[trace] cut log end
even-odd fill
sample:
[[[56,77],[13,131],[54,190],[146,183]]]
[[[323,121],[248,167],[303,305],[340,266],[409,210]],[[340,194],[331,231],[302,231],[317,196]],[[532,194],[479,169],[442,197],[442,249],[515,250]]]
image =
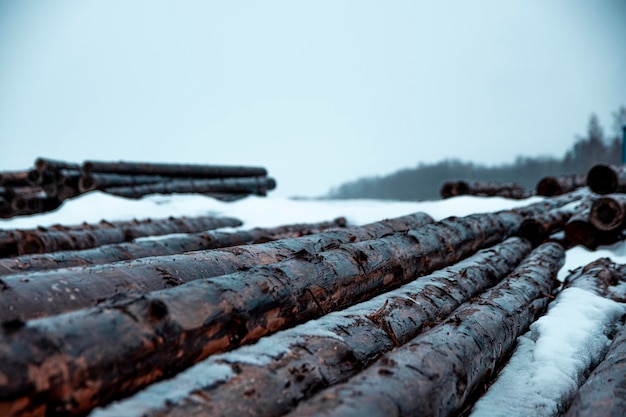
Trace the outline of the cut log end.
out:
[[[620,202],[612,198],[608,198],[601,198],[595,201],[591,209],[590,216],[590,222],[598,229],[604,231],[613,231],[619,229],[622,225],[626,216],[624,209]]]
[[[535,247],[545,240],[547,236],[546,232],[540,223],[534,219],[526,219],[521,223],[519,230],[519,236],[526,239]]]
[[[563,193],[562,189],[558,181],[555,177],[546,177],[542,179],[537,185],[536,194],[541,196],[545,196],[547,197],[559,195]]]
[[[591,190],[599,194],[609,194],[615,192],[618,186],[618,175],[613,168],[607,165],[596,165],[588,171],[587,180],[587,184]]]

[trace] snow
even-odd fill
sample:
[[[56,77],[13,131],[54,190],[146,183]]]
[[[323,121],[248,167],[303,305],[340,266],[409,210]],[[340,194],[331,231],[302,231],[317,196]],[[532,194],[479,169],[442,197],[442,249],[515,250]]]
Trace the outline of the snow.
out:
[[[426,212],[437,220],[450,216],[457,216],[508,209],[541,201],[539,197],[520,200],[463,196],[445,200],[416,202],[365,200],[309,200],[272,197],[250,197],[234,202],[223,202],[200,195],[149,196],[138,200],[130,200],[97,192],[93,192],[67,202],[57,211],[40,215],[0,221],[0,229],[29,228],[59,224],[137,219],[176,216],[193,216],[210,214],[237,217],[245,223],[239,229],[277,226],[286,224],[325,221],[344,216],[354,226],[421,211]],[[577,288],[569,288],[559,295],[546,315],[533,324],[530,331],[519,339],[519,347],[501,376],[475,408],[473,415],[555,415],[559,410],[559,404],[568,399],[577,388],[585,372],[602,357],[608,343],[607,334],[616,320],[624,313],[624,306]],[[144,395],[155,395],[161,401],[174,401],[200,385],[223,381],[233,376],[229,365],[213,363],[209,369],[198,369],[180,376],[181,380],[180,390],[160,392],[158,386]],[[557,277],[562,281],[571,270],[602,257],[607,257],[618,263],[626,263],[626,244],[619,243],[592,251],[579,246],[568,250],[565,265]],[[98,416],[116,415],[114,407],[96,412]],[[266,346],[267,357],[254,360],[266,360],[279,353]]]

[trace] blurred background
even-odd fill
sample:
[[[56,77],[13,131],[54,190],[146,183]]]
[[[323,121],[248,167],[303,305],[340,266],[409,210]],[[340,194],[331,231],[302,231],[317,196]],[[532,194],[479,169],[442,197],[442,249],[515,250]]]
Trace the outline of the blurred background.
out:
[[[89,159],[265,166],[279,184],[273,196],[417,198],[436,197],[442,178],[494,176],[506,180],[535,182],[543,172],[575,171],[599,158],[620,157],[615,141],[626,118],[626,52],[626,2],[622,0],[398,1],[248,1],[226,2],[191,0],[26,2],[3,0],[0,4],[0,170],[29,169],[37,156],[80,162]],[[403,190],[393,194],[385,180],[391,178]],[[407,195],[406,189],[418,190],[418,185],[428,190]]]

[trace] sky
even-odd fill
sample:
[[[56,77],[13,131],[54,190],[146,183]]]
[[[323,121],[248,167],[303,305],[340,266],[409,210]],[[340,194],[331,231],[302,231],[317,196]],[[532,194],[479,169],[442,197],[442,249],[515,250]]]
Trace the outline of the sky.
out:
[[[366,1],[183,1],[68,1],[59,2],[0,0],[0,170],[30,169],[38,156],[78,162],[91,159],[264,166],[277,181],[276,196],[320,196],[339,184],[366,176],[383,175],[418,165],[452,158],[491,165],[511,162],[518,156],[562,156],[578,135],[585,133],[590,114],[596,113],[608,134],[612,131],[612,113],[626,103],[626,23],[626,3],[622,0],[582,0]]]

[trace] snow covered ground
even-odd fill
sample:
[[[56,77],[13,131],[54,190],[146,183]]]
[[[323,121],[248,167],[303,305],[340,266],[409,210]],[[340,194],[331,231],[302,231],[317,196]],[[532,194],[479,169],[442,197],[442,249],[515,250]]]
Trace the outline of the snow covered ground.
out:
[[[0,221],[0,229],[27,228],[57,224],[73,224],[91,222],[165,217],[172,216],[213,214],[236,217],[245,223],[239,228],[268,227],[294,223],[323,221],[345,216],[350,224],[358,225],[420,211],[426,212],[437,220],[453,215],[461,216],[473,213],[497,211],[540,201],[539,196],[523,200],[510,200],[502,198],[458,197],[440,201],[406,202],[367,200],[294,200],[269,196],[264,198],[252,197],[229,203],[198,195],[149,196],[139,200],[130,200],[94,192],[66,202],[59,210],[46,214]],[[513,415],[510,410],[515,410],[522,415],[557,415],[559,402],[570,397],[581,382],[580,376],[591,363],[596,363],[608,346],[607,331],[625,312],[624,305],[607,300],[582,289],[572,288],[561,293],[547,315],[535,322],[528,333],[519,339],[518,351],[494,386],[492,397],[486,395],[475,409],[476,415]],[[571,270],[602,257],[610,257],[614,262],[626,263],[626,244],[619,243],[592,251],[577,246],[568,251],[565,265],[558,274],[562,281]],[[504,408],[496,413],[494,404]],[[503,403],[503,398],[509,398],[509,403]]]

